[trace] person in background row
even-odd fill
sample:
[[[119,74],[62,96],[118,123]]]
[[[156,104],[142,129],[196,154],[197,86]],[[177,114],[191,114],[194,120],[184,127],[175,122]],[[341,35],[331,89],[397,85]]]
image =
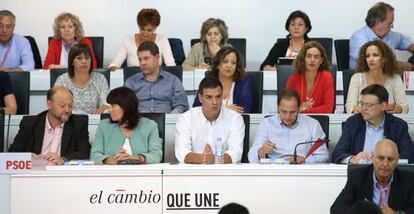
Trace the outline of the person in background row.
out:
[[[235,163],[240,162],[243,150],[243,146],[244,132],[245,128],[242,116],[236,112],[230,109],[222,107],[223,91],[223,86],[217,78],[211,77],[206,77],[200,82],[198,95],[202,106],[193,108],[178,117],[176,125],[175,138],[175,156],[180,163],[203,164],[213,164],[216,160],[215,155],[218,147],[223,153],[223,163]]]
[[[82,24],[77,16],[70,13],[61,13],[55,18],[53,26],[54,36],[49,42],[49,46],[44,64],[44,69],[63,68],[68,67],[68,59],[70,50],[74,45],[78,44],[84,44],[88,46],[90,50],[92,60],[93,68],[97,68],[97,64],[92,43],[88,38],[84,37],[84,32]]]
[[[358,113],[362,111],[361,107],[357,105],[361,98],[360,94],[363,88],[372,84],[379,84],[383,86],[387,89],[389,96],[388,104],[386,110],[396,113],[408,113],[409,108],[404,86],[401,77],[401,71],[397,64],[396,58],[391,49],[383,42],[379,40],[375,40],[366,43],[361,47],[357,63],[356,73],[352,77],[350,82],[347,100],[345,106],[347,112]]]
[[[75,113],[86,114],[100,114],[110,107],[106,102],[106,98],[109,92],[109,88],[108,83],[103,74],[93,71],[92,62],[92,54],[89,48],[86,44],[76,44],[71,49],[69,53],[69,61],[68,72],[59,76],[56,81],[54,86],[62,86],[66,87],[73,92],[74,102],[73,109]]]
[[[8,72],[19,71],[30,71],[34,70],[34,62],[32,50],[29,41],[24,37],[14,33],[16,22],[16,17],[11,11],[7,10],[0,10],[0,71]]]
[[[139,102],[134,93],[131,89],[124,87],[120,87],[112,90],[108,95],[107,101],[111,106],[111,110],[110,119],[105,119],[101,121],[96,132],[95,142],[92,145],[90,158],[96,163],[101,164],[117,164],[121,161],[128,160],[135,160],[139,163],[160,163],[162,156],[162,147],[158,132],[157,124],[153,121],[140,116],[138,109]]]
[[[334,109],[334,89],[333,79],[329,68],[330,64],[327,58],[326,52],[320,43],[314,41],[306,42],[303,48],[299,53],[293,63],[296,70],[296,72],[290,75],[285,88],[293,88],[300,94],[300,107],[299,111],[302,113],[333,113]]]
[[[307,34],[311,31],[312,27],[310,20],[307,14],[300,10],[296,10],[291,13],[285,23],[285,28],[288,32],[287,39],[285,40],[280,40],[276,42],[270,51],[268,55],[260,67],[260,71],[270,71],[274,70],[279,58],[282,57],[291,58],[295,58],[299,52],[303,47],[305,43],[309,41],[308,35]]]
[[[16,114],[17,110],[17,105],[15,96],[13,92],[9,74],[5,72],[0,72],[0,109],[3,109],[5,114]]]
[[[124,85],[125,86],[133,90],[137,97],[140,103],[139,110],[141,112],[151,112],[174,113],[182,113],[188,110],[188,99],[183,86],[179,78],[173,74],[162,69],[159,65],[160,58],[158,46],[154,42],[148,41],[141,44],[138,49],[138,56],[140,63],[140,67],[142,71],[134,75],[127,79]]]
[[[330,212],[334,214],[351,213],[347,211],[351,209],[359,201],[371,201],[381,209],[382,213],[386,214],[409,213],[414,213],[414,173],[408,171],[397,169],[398,159],[399,161],[398,148],[396,143],[388,139],[382,139],[375,147],[372,158],[372,165],[367,165],[354,168],[350,168],[348,175],[347,183],[331,207]]]
[[[242,205],[235,203],[230,203],[220,208],[218,214],[249,214],[249,212],[247,208]]]
[[[414,145],[409,135],[407,122],[386,112],[389,96],[387,91],[382,85],[372,84],[361,90],[361,100],[358,105],[362,113],[354,114],[345,121],[340,138],[332,154],[332,163],[356,164],[365,163],[370,160],[376,144],[381,140],[386,138],[392,140],[397,144],[399,155],[401,159],[407,159],[409,163],[414,162]]]
[[[183,63],[183,70],[187,71],[191,71],[199,68],[202,69],[206,69],[210,68],[212,60],[218,52],[222,47],[231,46],[231,45],[227,43],[228,37],[228,29],[224,21],[220,19],[212,18],[208,18],[203,24],[200,33],[200,41],[192,46],[190,52],[187,57]]]
[[[168,40],[165,36],[155,33],[156,29],[160,24],[160,20],[161,18],[159,13],[156,9],[150,8],[144,8],[138,13],[137,18],[137,23],[139,28],[139,32],[133,35],[129,35],[124,39],[121,47],[116,54],[112,62],[110,63],[109,68],[112,72],[121,67],[125,60],[128,67],[135,66],[140,66],[140,63],[138,59],[137,52],[138,47],[143,43],[147,41],[155,42],[159,49],[160,55],[159,65],[163,63],[168,66],[175,66],[175,63],[172,52],[171,47]]]
[[[231,47],[224,47],[217,53],[216,57],[214,57],[211,69],[208,71],[207,76],[212,76],[219,79],[223,86],[223,106],[231,109],[237,112],[242,113],[250,113],[252,109],[253,96],[252,87],[252,82],[250,77],[245,76],[245,72],[243,60],[241,56],[237,50]],[[202,106],[197,95],[194,101],[193,107]]]
[[[293,162],[294,149],[297,144],[302,142],[315,141],[319,139],[325,139],[325,134],[322,129],[320,123],[316,120],[306,115],[299,113],[299,94],[293,89],[284,89],[278,99],[278,114],[267,117],[262,121],[257,130],[257,134],[253,145],[250,149],[248,156],[250,163],[258,163],[262,159],[266,158],[275,159],[282,158],[290,162]],[[312,145],[310,143],[297,147],[297,163],[323,163],[328,162],[329,158],[328,150],[326,144],[320,147],[306,158],[306,156]]]
[[[404,35],[400,33],[390,30],[393,28],[394,16],[394,8],[390,5],[383,2],[379,2],[369,9],[365,21],[367,25],[353,33],[350,39],[349,62],[349,68],[354,70],[358,58],[358,54],[361,47],[366,43],[373,40],[380,40],[387,44],[392,50],[404,50],[414,53],[414,45],[411,39]],[[406,71],[410,71],[414,69],[413,62],[403,62],[398,62],[400,70]],[[414,57],[411,57],[412,60]]]
[[[72,94],[66,87],[55,87],[48,90],[47,95],[47,104],[48,110],[34,116],[24,116],[20,123],[20,128],[14,140],[13,144],[9,147],[9,152],[31,152],[34,156],[38,156],[46,160],[51,164],[61,165],[66,161],[74,159],[89,159],[90,149],[88,127],[88,116],[84,115],[72,115],[72,107],[73,101]]]

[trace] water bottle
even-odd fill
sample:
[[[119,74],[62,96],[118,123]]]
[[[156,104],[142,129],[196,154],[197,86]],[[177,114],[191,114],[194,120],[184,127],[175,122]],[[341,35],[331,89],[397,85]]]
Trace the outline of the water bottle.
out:
[[[221,138],[217,138],[215,146],[215,164],[224,164],[224,148]]]

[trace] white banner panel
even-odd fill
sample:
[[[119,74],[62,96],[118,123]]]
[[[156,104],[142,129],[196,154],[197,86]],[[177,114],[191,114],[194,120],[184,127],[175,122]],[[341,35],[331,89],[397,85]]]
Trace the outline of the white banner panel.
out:
[[[161,169],[152,175],[127,172],[119,172],[91,173],[86,174],[73,172],[67,173],[44,173],[21,176],[16,175],[11,177],[11,213],[57,213],[62,214],[85,213],[91,214],[114,213],[161,213],[162,207],[162,188]]]
[[[219,207],[231,202],[237,202],[247,207],[251,213],[255,214],[266,213],[282,213],[286,214],[291,213],[312,213],[319,214],[328,213],[331,205],[346,183],[346,171],[343,167],[315,165],[313,166],[272,165],[266,166],[247,166],[243,168],[234,168],[215,166],[212,168],[208,166],[190,166],[186,165],[180,169],[169,170],[165,170],[163,179],[164,187],[164,214],[216,214]]]

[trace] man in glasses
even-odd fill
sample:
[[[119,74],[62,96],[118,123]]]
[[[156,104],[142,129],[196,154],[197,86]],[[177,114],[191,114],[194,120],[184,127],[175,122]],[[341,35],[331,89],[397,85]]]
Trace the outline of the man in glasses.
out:
[[[34,68],[34,62],[33,55],[29,41],[25,38],[19,35],[14,33],[15,23],[16,18],[13,13],[7,10],[0,10],[0,71],[8,72],[19,71],[32,71]]]
[[[414,161],[414,145],[409,135],[407,122],[386,112],[389,95],[387,91],[383,86],[377,84],[373,84],[361,90],[361,101],[359,102],[362,112],[349,117],[346,121],[343,127],[342,134],[336,146],[332,155],[332,162],[337,163],[354,164],[369,163],[376,144],[381,140],[386,138],[390,139],[396,143],[400,154],[400,159],[407,159],[410,163]]]
[[[325,139],[325,135],[318,121],[306,115],[298,114],[300,105],[300,98],[298,93],[293,89],[284,89],[278,99],[278,114],[267,117],[263,120],[257,130],[257,134],[253,145],[248,154],[249,162],[256,163],[265,158],[276,159],[282,159],[293,163],[293,155],[296,144],[303,142],[308,142],[315,141],[319,139]],[[311,143],[307,144],[301,145],[297,147],[297,163],[319,163],[328,162],[329,157],[327,147],[324,145],[321,146],[311,155],[306,158],[306,156],[312,145]]]

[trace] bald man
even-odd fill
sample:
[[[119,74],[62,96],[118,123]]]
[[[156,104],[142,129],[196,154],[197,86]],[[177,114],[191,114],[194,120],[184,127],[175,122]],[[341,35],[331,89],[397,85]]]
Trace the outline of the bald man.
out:
[[[348,209],[355,203],[362,200],[368,200],[373,202],[380,207],[384,214],[393,213],[414,213],[414,182],[414,173],[396,169],[399,157],[398,153],[398,149],[395,143],[391,140],[387,139],[383,139],[376,144],[372,159],[372,165],[362,166],[354,166],[349,170],[348,179],[345,187],[332,205],[330,212],[335,214],[346,213]]]
[[[56,87],[49,89],[47,95],[47,104],[48,110],[41,113],[35,116],[24,116],[20,124],[20,128],[9,150],[11,152],[30,152],[37,156],[46,160],[51,164],[61,165],[65,161],[75,159],[89,159],[90,149],[88,129],[88,117],[84,115],[72,115],[72,106],[73,100],[72,93],[64,87]]]

